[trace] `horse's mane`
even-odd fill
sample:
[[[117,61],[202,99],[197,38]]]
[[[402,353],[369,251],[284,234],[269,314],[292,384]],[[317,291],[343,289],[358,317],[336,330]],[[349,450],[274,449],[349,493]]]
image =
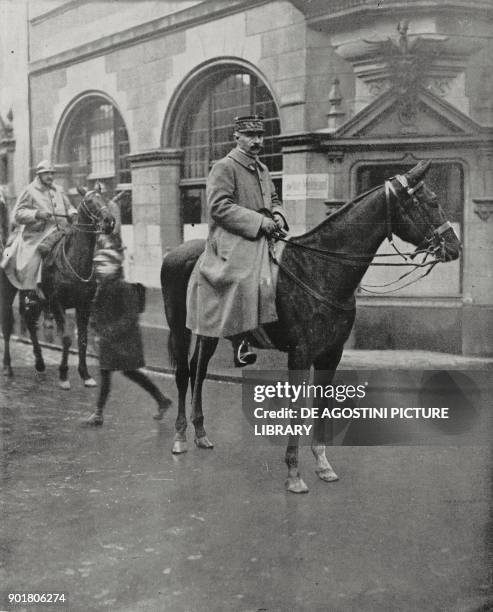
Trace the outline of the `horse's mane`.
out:
[[[381,184],[358,195],[352,200],[348,202],[327,216],[323,221],[313,228],[303,234],[296,236],[290,240],[308,237],[315,233],[316,233],[326,225],[331,224],[335,219],[344,214],[345,214],[369,195],[378,190],[384,188]]]

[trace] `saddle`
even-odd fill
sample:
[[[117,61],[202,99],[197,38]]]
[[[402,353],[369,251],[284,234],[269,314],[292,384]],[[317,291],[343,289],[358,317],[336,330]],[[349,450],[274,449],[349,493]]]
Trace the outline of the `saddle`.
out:
[[[65,236],[66,232],[63,230],[58,229],[53,231],[40,242],[36,248],[39,253],[43,259],[47,259],[48,255],[52,252],[56,244]]]

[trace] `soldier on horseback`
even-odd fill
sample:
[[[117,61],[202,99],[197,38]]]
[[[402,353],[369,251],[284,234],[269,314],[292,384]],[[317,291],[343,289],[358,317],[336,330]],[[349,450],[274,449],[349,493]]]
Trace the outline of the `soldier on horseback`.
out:
[[[11,283],[20,290],[29,291],[29,298],[35,301],[45,299],[40,287],[42,258],[46,256],[61,237],[69,224],[73,223],[77,212],[68,199],[62,188],[54,183],[54,168],[48,160],[42,160],[36,168],[36,177],[19,196],[13,211],[13,219],[17,226],[5,250],[2,265]]]
[[[246,333],[276,320],[275,291],[270,264],[268,239],[278,233],[288,229],[284,210],[278,198],[267,168],[258,157],[263,145],[264,125],[262,116],[255,115],[235,118],[234,135],[237,147],[213,166],[207,181],[207,195],[209,230],[205,250],[192,275],[187,298],[187,327],[198,335],[228,338],[233,341],[235,366],[239,367],[256,362],[256,356],[250,349],[245,337]]]

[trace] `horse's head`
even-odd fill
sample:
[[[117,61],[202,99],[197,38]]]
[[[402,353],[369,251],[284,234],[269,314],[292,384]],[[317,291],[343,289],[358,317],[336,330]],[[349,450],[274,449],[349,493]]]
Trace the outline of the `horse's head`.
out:
[[[458,258],[461,250],[461,244],[452,226],[447,220],[435,194],[424,182],[424,178],[431,165],[430,161],[422,161],[405,174],[394,177],[387,182],[389,189],[385,191],[387,199],[395,200],[392,206],[392,230],[402,239],[415,245],[420,249],[427,248],[434,253],[437,258],[443,261],[450,261]]]
[[[78,208],[78,225],[92,226],[95,232],[101,232],[105,234],[110,234],[115,226],[115,218],[111,213],[101,193],[100,189],[88,190],[82,187],[77,187],[78,191],[82,198]]]

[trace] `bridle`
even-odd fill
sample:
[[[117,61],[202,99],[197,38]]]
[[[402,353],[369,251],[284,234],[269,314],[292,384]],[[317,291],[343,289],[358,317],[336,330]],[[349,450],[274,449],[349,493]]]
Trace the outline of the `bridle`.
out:
[[[424,214],[423,205],[416,194],[424,185],[424,181],[419,181],[414,187],[410,187],[408,180],[404,175],[397,175],[384,182],[385,197],[386,225],[386,236],[395,253],[372,254],[372,253],[356,255],[348,253],[317,248],[291,241],[278,234],[273,238],[296,248],[312,252],[320,258],[332,261],[344,262],[352,266],[412,267],[396,279],[385,284],[360,286],[363,291],[378,295],[394,292],[415,283],[429,274],[438,263],[445,261],[445,241],[444,234],[453,230],[451,223],[447,221],[435,228],[428,214]],[[392,195],[395,200],[397,206],[400,206],[400,198],[392,182],[394,179],[398,181],[409,197],[427,226],[428,234],[415,251],[403,253],[398,249],[393,240],[392,211]],[[271,247],[271,258],[286,274],[306,291],[321,301],[345,310],[350,310],[349,305],[331,302],[316,292],[303,281],[297,277],[278,260]],[[368,287],[381,288],[393,285],[412,274],[416,269],[423,269],[422,274],[406,283],[387,291],[371,291]],[[373,262],[373,258],[395,257],[396,253],[402,258],[403,262]],[[371,192],[375,191],[378,187],[357,196],[350,204],[356,203]],[[420,260],[415,260],[418,255],[422,256]],[[431,255],[432,259],[428,260]]]
[[[424,185],[424,180],[419,181],[415,186],[411,188],[407,179],[404,175],[396,175],[395,178],[404,189],[419,213],[421,217],[431,231],[429,236],[419,245],[412,255],[415,256],[421,252],[434,255],[438,259],[437,263],[444,261],[445,254],[443,249],[444,245],[444,234],[449,231],[454,231],[451,224],[448,220],[435,229],[432,222],[427,212],[425,217],[423,206],[416,194]],[[390,193],[394,196],[398,206],[400,206],[400,201],[397,192],[392,184],[392,179],[385,181],[386,211],[387,239],[397,251],[398,250],[393,243],[393,237],[391,212]]]
[[[83,211],[90,221],[89,223],[80,223],[79,221],[75,222],[72,226],[75,230],[84,233],[90,233],[99,234],[103,233],[103,225],[105,214],[108,213],[108,209],[105,204],[97,209],[97,213],[95,213],[88,207],[87,202],[88,197],[95,193],[100,193],[95,190],[89,190],[83,197],[78,209]]]
[[[97,214],[92,211],[88,206],[86,200],[88,197],[95,193],[100,193],[95,190],[90,190],[84,195],[78,209],[83,211],[90,221],[89,223],[81,223],[78,221],[72,224],[72,228],[76,231],[88,234],[102,234],[105,215],[108,211],[107,205],[102,206],[97,209]],[[84,283],[88,283],[94,279],[94,265],[92,266],[90,275],[86,278],[79,275],[70,262],[66,252],[66,242],[64,240],[61,246],[61,251],[64,263],[73,275],[80,281]]]

